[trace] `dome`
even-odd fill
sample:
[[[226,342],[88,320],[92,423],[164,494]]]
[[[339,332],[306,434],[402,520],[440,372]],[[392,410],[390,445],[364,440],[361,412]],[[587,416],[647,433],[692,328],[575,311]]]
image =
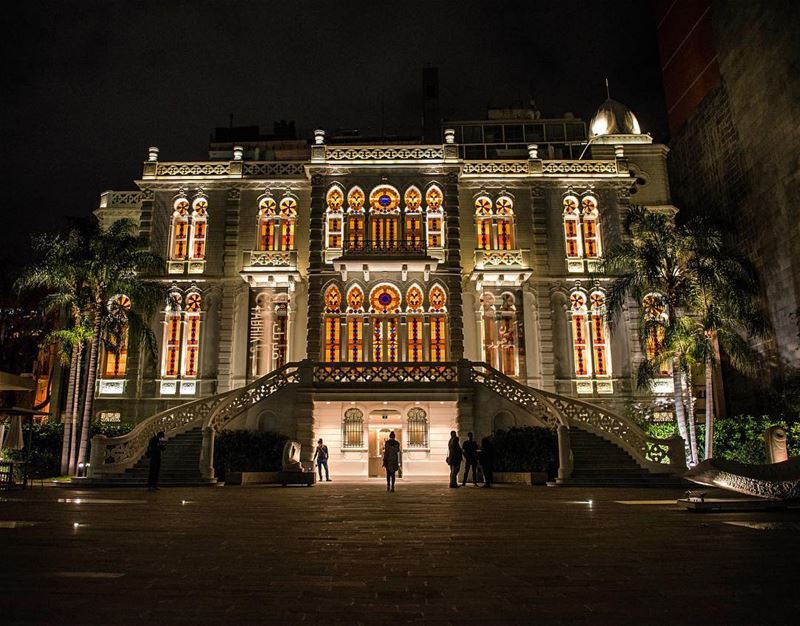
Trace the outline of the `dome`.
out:
[[[600,107],[590,123],[590,136],[594,137],[606,135],[638,135],[642,133],[637,119],[631,110],[621,103],[609,98]]]

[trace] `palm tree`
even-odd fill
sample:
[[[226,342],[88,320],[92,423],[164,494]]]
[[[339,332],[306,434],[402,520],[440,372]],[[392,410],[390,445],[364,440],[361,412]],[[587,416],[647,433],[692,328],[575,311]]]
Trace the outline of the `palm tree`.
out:
[[[123,340],[123,327],[127,325],[128,343],[133,351],[142,339],[149,354],[155,354],[155,339],[146,322],[158,301],[163,297],[163,288],[157,283],[141,277],[164,266],[163,260],[149,251],[145,241],[135,234],[136,224],[130,220],[118,220],[103,232],[98,228],[88,243],[88,252],[86,264],[86,285],[91,295],[89,313],[92,325],[92,332],[88,347],[88,373],[84,397],[80,441],[77,459],[78,465],[85,462],[89,431],[93,410],[95,385],[101,344],[111,351],[118,350]],[[123,311],[114,306],[114,297],[124,293],[138,308]]]
[[[85,238],[79,229],[72,228],[66,236],[47,234],[33,236],[32,249],[38,261],[27,268],[15,283],[18,292],[45,289],[47,293],[40,304],[44,313],[66,316],[68,322],[65,328],[49,334],[43,342],[47,345],[56,343],[70,354],[61,360],[69,363],[69,374],[66,405],[62,420],[65,424],[60,467],[62,474],[71,473],[75,466],[76,448],[76,424],[78,413],[78,390],[80,383],[79,375],[84,347],[87,336],[84,316],[86,288],[84,272]]]
[[[612,320],[618,315],[627,298],[631,298],[641,305],[645,297],[652,295],[661,303],[666,314],[666,320],[651,320],[643,315],[642,326],[644,333],[652,332],[654,323],[661,325],[664,337],[664,345],[657,355],[659,359],[668,358],[672,361],[673,395],[676,419],[679,433],[685,442],[688,462],[692,463],[691,442],[682,390],[681,353],[667,352],[665,347],[672,343],[671,338],[676,331],[680,313],[690,304],[694,288],[688,266],[691,241],[681,229],[676,228],[670,215],[650,211],[642,207],[632,206],[625,218],[624,224],[628,237],[608,251],[603,267],[617,276],[608,291],[607,302]],[[647,360],[641,365],[638,379],[640,385],[646,385],[656,371],[654,363]]]
[[[748,337],[762,338],[768,333],[768,322],[760,306],[759,287],[757,278],[750,264],[727,245],[720,229],[701,216],[688,223],[685,229],[692,242],[693,254],[690,261],[690,268],[695,280],[695,289],[692,307],[696,317],[697,329],[694,334],[696,341],[696,353],[704,369],[706,399],[705,404],[705,458],[713,457],[713,440],[715,412],[714,397],[714,381],[720,365],[721,351],[725,352],[731,365],[742,373],[753,374],[758,355],[747,340]]]

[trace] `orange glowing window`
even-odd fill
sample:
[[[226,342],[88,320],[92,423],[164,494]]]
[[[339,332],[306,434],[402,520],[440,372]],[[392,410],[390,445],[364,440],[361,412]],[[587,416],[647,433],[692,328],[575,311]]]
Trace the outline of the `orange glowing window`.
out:
[[[420,362],[424,360],[423,347],[424,344],[423,339],[423,318],[420,316],[408,316],[407,321],[407,360],[413,362]]]
[[[566,255],[570,259],[582,258],[582,249],[579,224],[578,205],[577,197],[572,196],[566,196],[563,201],[563,219]]]
[[[434,362],[443,362],[447,360],[446,339],[446,318],[442,315],[432,315],[430,318],[430,360]]]
[[[128,326],[127,317],[131,307],[131,300],[125,295],[117,295],[108,304],[109,319],[114,323],[115,331],[109,336],[108,341],[113,349],[106,349],[104,357],[104,364],[102,369],[104,378],[119,378],[125,376],[127,364],[127,354]]]
[[[400,303],[401,299],[400,292],[394,287],[390,285],[379,285],[370,293],[370,303],[372,312],[382,314],[391,314],[400,312]]]
[[[326,196],[326,203],[329,213],[341,213],[344,200],[343,190],[337,186],[331,187]]]
[[[652,293],[646,295],[642,301],[643,314],[645,325],[645,350],[647,359],[651,361],[656,360],[663,350],[668,319],[667,310],[667,303],[661,294]],[[658,374],[663,377],[668,377],[672,375],[672,364],[667,360],[659,365]]]
[[[271,197],[265,197],[260,199],[259,203],[258,224],[258,250],[262,251],[277,250],[279,237],[279,221],[277,217],[276,206],[275,200]]]
[[[429,312],[441,312],[445,311],[446,303],[446,295],[442,287],[436,284],[430,291],[429,296]]]
[[[581,205],[583,221],[583,245],[586,258],[598,258],[602,255],[601,246],[599,220],[599,215],[595,198],[591,196],[587,196],[583,198]]]
[[[405,217],[405,239],[406,243],[410,249],[414,250],[420,248],[423,239],[422,226],[422,218],[421,214],[409,214],[407,213]]]
[[[182,260],[186,259],[188,252],[189,226],[189,201],[185,198],[178,198],[174,203],[174,208],[172,224],[172,238],[170,249],[170,260]]]
[[[347,292],[347,313],[360,313],[364,311],[364,293],[359,286],[354,286]]]
[[[443,195],[440,189],[437,185],[433,185],[428,188],[425,198],[427,212],[436,211],[441,211],[443,206]]]
[[[507,196],[502,196],[496,200],[495,209],[495,220],[497,232],[497,250],[510,250],[514,248],[514,220],[513,201]]]
[[[492,247],[492,202],[487,196],[481,196],[475,200],[476,245],[479,250],[490,250]]]
[[[349,191],[347,199],[348,203],[348,211],[353,213],[364,212],[365,195],[362,189],[356,186]]]
[[[364,347],[363,330],[363,322],[361,317],[353,316],[347,319],[347,360],[351,362],[359,362],[363,361],[363,351]]]
[[[163,375],[167,377],[177,377],[179,372],[179,366],[181,335],[181,331],[182,325],[180,313],[169,313],[166,319],[164,337],[164,352]]]
[[[326,313],[339,313],[341,310],[341,293],[339,289],[336,285],[330,285],[326,290],[324,296],[324,305]]]
[[[340,352],[341,348],[340,337],[340,318],[335,316],[326,316],[324,323],[324,349],[323,360],[327,362],[337,362],[341,360]]]
[[[421,195],[419,189],[414,186],[407,188],[404,197],[405,209],[407,213],[415,213],[421,211]]]
[[[295,231],[297,216],[297,200],[289,196],[282,199],[280,203],[279,213],[281,234],[280,237],[280,249],[286,251],[295,250]]]
[[[571,310],[571,320],[573,347],[574,369],[576,377],[589,377],[591,374],[591,357],[589,349],[589,339],[587,325],[587,314],[586,299],[584,294],[580,292],[573,292],[570,298]]]
[[[611,366],[608,352],[607,337],[608,332],[607,328],[606,317],[605,296],[600,292],[593,292],[590,297],[591,309],[591,336],[594,359],[594,371],[597,376],[607,376],[611,374]]]
[[[421,312],[423,305],[423,292],[418,286],[412,285],[408,290],[406,294],[406,304],[408,312]]]
[[[195,198],[192,204],[191,225],[191,236],[190,253],[189,258],[194,259],[204,259],[205,255],[207,223],[208,216],[207,212],[208,204],[207,199],[202,196]]]
[[[192,292],[187,295],[186,302],[186,323],[184,339],[183,375],[187,377],[196,377],[198,374],[200,350],[200,333],[201,321],[200,317],[202,297],[200,293]]]

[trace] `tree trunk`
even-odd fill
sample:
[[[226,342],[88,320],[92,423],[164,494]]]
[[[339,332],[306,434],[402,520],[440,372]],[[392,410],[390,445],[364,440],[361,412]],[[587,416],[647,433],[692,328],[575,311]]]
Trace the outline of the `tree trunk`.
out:
[[[687,398],[686,408],[689,436],[690,462],[692,466],[697,465],[698,461],[698,454],[695,413],[695,398],[693,393],[690,373],[682,372],[681,378],[684,388],[685,397]]]
[[[714,374],[713,369],[713,365],[710,359],[707,359],[705,363],[705,392],[706,396],[705,403],[705,459],[713,458],[713,447],[714,425],[715,418],[714,395],[715,390],[713,382]]]
[[[63,475],[69,473],[70,445],[72,429],[72,409],[73,399],[75,392],[75,384],[78,356],[78,346],[73,344],[71,353],[67,394],[65,410],[62,414],[62,420],[64,424],[60,465],[60,473]]]
[[[683,401],[681,378],[681,374],[677,359],[673,359],[672,370],[674,392],[673,393],[675,414],[679,435],[683,438],[687,459],[691,458],[691,454],[689,446],[689,439],[686,420],[685,409]]]
[[[102,304],[101,302],[96,305],[94,313],[95,317],[93,335],[90,344],[90,349],[88,367],[87,383],[84,392],[84,401],[80,443],[77,461],[78,466],[85,462],[87,445],[88,445],[89,427],[91,422],[93,407],[94,393],[99,347],[101,336],[101,326]]]
[[[75,475],[77,464],[77,444],[79,417],[80,402],[83,373],[83,362],[84,348],[83,343],[79,344],[75,375],[75,387],[72,401],[71,416],[71,434],[69,458],[69,465],[68,474]]]

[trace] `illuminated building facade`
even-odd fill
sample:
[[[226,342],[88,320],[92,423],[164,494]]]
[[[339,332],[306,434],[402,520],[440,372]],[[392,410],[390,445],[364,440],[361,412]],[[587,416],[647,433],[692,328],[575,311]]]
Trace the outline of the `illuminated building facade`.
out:
[[[165,163],[153,147],[134,192],[106,192],[96,213],[104,225],[122,217],[135,218],[155,251],[165,257],[165,305],[154,325],[160,346],[155,365],[140,354],[107,355],[98,387],[97,411],[140,421],[161,410],[245,388],[253,390],[241,404],[262,393],[225,426],[279,430],[308,444],[322,436],[331,449],[331,469],[340,474],[377,475],[382,442],[391,430],[397,431],[404,450],[406,475],[441,473],[450,430],[474,430],[480,436],[500,427],[548,421],[528,389],[585,401],[623,414],[633,402],[649,405],[672,390],[668,371],[648,394],[635,389],[635,370],[644,353],[639,340],[639,303],[631,303],[612,326],[605,305],[609,277],[602,272],[603,252],[621,237],[621,218],[632,200],[657,211],[673,212],[666,174],[666,149],[641,132],[631,111],[608,100],[591,123],[588,148],[581,120],[561,120],[561,132],[587,147],[584,158],[549,159],[534,142],[525,143],[524,156],[515,159],[467,158],[453,131],[445,130],[442,144],[327,145],[324,131],[317,131],[307,160],[250,161],[241,147],[232,145],[228,160]],[[207,419],[212,426],[233,410],[226,404]],[[491,121],[504,132],[515,124]],[[461,135],[477,125],[460,122]],[[131,304],[122,296],[115,305],[122,308]],[[537,120],[536,132],[551,132]]]

